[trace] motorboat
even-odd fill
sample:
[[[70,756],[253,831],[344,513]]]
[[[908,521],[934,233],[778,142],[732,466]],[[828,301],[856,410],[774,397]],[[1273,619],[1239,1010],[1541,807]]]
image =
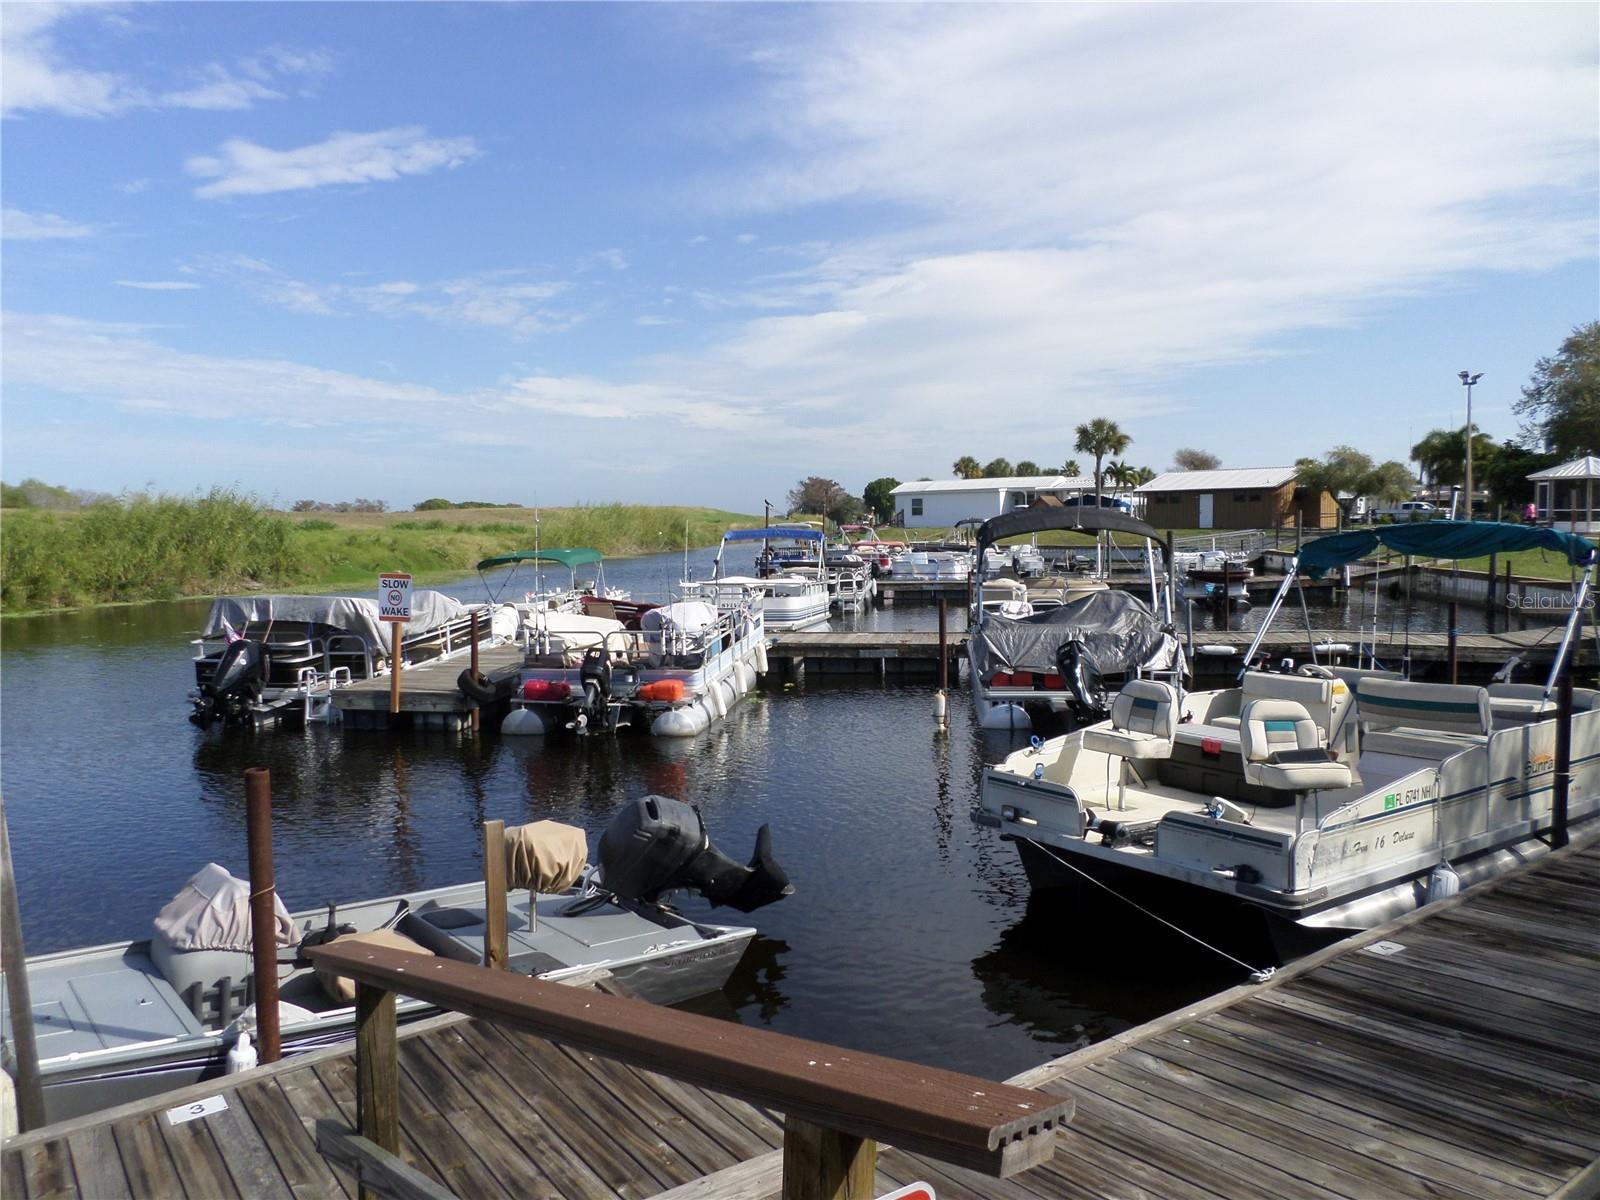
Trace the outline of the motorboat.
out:
[[[763,612],[766,627],[774,631],[803,629],[826,621],[831,608],[823,548],[825,539],[821,530],[806,525],[756,529],[734,529],[725,531],[715,557],[710,581],[685,581],[681,588],[685,598],[702,598],[708,586],[724,583],[758,591],[764,595]],[[763,542],[763,550],[757,561],[757,574],[753,576],[724,575],[724,557],[729,544]],[[782,568],[771,559],[771,542],[780,539],[804,544],[810,548],[809,571]]]
[[[667,903],[674,890],[686,889],[745,913],[792,893],[787,877],[772,857],[770,832],[763,825],[748,867],[732,860],[712,846],[696,808],[680,800],[650,795],[624,805],[599,838],[596,867],[588,868],[584,830],[547,821],[508,831],[508,942],[510,970],[561,983],[603,969],[646,1001],[669,1005],[722,988],[756,932],[752,926],[695,921]],[[28,958],[26,968],[47,1118],[54,1122],[150,1096],[225,1073],[231,1052],[256,1025],[249,885],[215,863],[198,871],[156,918],[151,938]],[[351,1039],[355,1029],[354,989],[347,981],[318,975],[301,952],[305,947],[345,937],[473,963],[484,960],[486,928],[485,884],[479,882],[289,913],[278,899],[276,929],[282,1050],[288,1056]],[[399,996],[396,1015],[405,1022],[434,1012],[419,1001]],[[12,1037],[9,1001],[0,996],[0,1026],[8,1043]]]
[[[705,731],[757,685],[758,676],[767,672],[764,588],[755,579],[727,578],[686,584],[682,601],[663,605],[585,598],[579,612],[537,612],[524,629],[524,660],[510,710],[501,725],[501,734],[537,736],[564,729],[581,734],[610,733],[628,727],[647,729],[656,736],[687,737]]]
[[[910,582],[959,583],[969,579],[973,571],[974,556],[970,551],[955,549],[940,549],[922,550],[906,550],[890,559],[889,577],[897,583]]]
[[[1036,588],[1007,575],[993,580],[983,570],[974,589],[979,599],[968,641],[969,676],[978,723],[984,730],[1027,730],[1034,728],[1035,714],[1072,712],[1079,720],[1103,717],[1111,692],[1121,680],[1158,675],[1178,677],[1188,668],[1172,626],[1170,590],[1159,587],[1152,569],[1150,603],[1095,579],[1076,591],[1064,580]],[[977,534],[980,562],[985,562],[998,539],[1049,530],[1134,533],[1159,541],[1157,530],[1112,509],[1049,508],[1022,509],[984,521]]]
[[[1288,570],[1234,687],[1184,694],[1175,681],[1135,680],[1124,685],[1105,721],[1013,753],[984,772],[975,818],[1015,843],[1034,889],[1073,887],[1089,880],[1167,902],[1174,912],[1193,912],[1205,900],[1263,915],[1281,953],[1381,923],[1465,884],[1492,877],[1547,850],[1558,774],[1571,770],[1566,817],[1572,829],[1600,824],[1600,691],[1573,690],[1568,761],[1562,763],[1555,689],[1579,634],[1595,566],[1594,549],[1584,538],[1550,529],[1485,522],[1430,522],[1335,535],[1306,544]],[[1319,574],[1369,554],[1380,542],[1403,554],[1463,557],[1536,548],[1561,553],[1583,571],[1549,678],[1540,684],[1454,685],[1407,680],[1389,672],[1308,663],[1286,673],[1262,670],[1254,657],[1298,570]]]
[[[195,686],[190,693],[190,720],[204,729],[213,725],[262,727],[286,722],[334,720],[338,711],[331,703],[332,692],[351,683],[390,673],[391,629],[381,621],[377,602],[369,597],[280,595],[269,594],[215,599],[201,635],[192,641]],[[432,590],[416,590],[411,599],[411,617],[402,627],[400,651],[404,666],[470,654],[475,627],[479,644],[496,644],[515,636],[517,613],[501,605],[466,604]]]
[[[896,555],[905,551],[908,545],[902,540],[881,538],[875,528],[868,524],[845,524],[840,526],[840,533],[850,546],[869,566],[875,579],[880,579],[888,575],[892,559]]]
[[[1174,553],[1174,566],[1181,579],[1180,592],[1182,598],[1220,610],[1225,607],[1237,612],[1247,611],[1252,605],[1247,586],[1255,573],[1243,556],[1220,551],[1191,551]]]

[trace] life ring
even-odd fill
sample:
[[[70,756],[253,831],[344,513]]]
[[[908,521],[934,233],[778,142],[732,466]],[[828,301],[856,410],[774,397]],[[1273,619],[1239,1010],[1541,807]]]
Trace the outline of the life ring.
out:
[[[501,698],[500,693],[487,676],[480,673],[475,674],[469,666],[461,672],[457,680],[457,687],[467,697],[480,703],[493,703]]]

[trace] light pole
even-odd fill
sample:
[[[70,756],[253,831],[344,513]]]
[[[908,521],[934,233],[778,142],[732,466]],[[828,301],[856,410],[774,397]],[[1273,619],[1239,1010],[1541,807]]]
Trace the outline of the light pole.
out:
[[[1458,373],[1458,377],[1466,389],[1467,393],[1465,462],[1466,519],[1471,520],[1473,513],[1472,441],[1473,434],[1472,411],[1472,388],[1482,377],[1482,373],[1473,373],[1463,370]]]

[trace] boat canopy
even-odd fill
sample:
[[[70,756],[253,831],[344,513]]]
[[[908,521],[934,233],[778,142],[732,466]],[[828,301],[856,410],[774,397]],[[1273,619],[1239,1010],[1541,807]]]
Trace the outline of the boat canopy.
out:
[[[546,562],[559,564],[572,569],[585,564],[603,562],[603,556],[599,551],[589,548],[575,548],[567,549],[557,548],[534,551],[517,551],[488,558],[477,563],[476,569],[480,571],[526,562]]]
[[[389,643],[389,631],[379,617],[377,601],[364,597],[338,596],[270,595],[223,597],[214,600],[202,636],[212,638],[238,633],[259,638],[272,624],[325,626],[360,637],[370,646],[383,650]],[[435,590],[419,589],[411,597],[412,620],[403,627],[408,638],[456,620],[468,614],[468,606]]]
[[[988,519],[978,528],[977,545],[980,550],[1005,538],[1053,530],[1127,533],[1160,542],[1164,535],[1145,522],[1117,510],[1070,506],[1061,508],[1045,507],[1021,509]]]
[[[973,662],[981,678],[997,672],[1035,671],[1048,674],[1060,673],[1059,655],[1066,642],[1079,641],[1090,664],[1101,674],[1139,670],[1166,671],[1180,661],[1181,649],[1176,638],[1141,599],[1127,593],[1111,589],[1091,593],[1028,617],[1011,618],[991,613],[972,635]]]
[[[734,542],[776,540],[823,541],[825,536],[820,529],[802,526],[774,526],[766,529],[739,529],[726,531],[722,536],[723,542]]]
[[[1303,544],[1298,556],[1300,568],[1314,576],[1367,556],[1380,545],[1406,555],[1423,555],[1456,560],[1530,549],[1552,550],[1564,554],[1569,562],[1578,566],[1589,562],[1595,547],[1583,537],[1551,528],[1498,522],[1433,520],[1424,522],[1402,523],[1326,536]]]

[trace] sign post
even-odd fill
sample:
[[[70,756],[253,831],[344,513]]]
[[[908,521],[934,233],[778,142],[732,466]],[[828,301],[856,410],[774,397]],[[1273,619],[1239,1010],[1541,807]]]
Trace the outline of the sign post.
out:
[[[392,716],[400,711],[401,664],[401,645],[403,625],[411,619],[411,575],[403,573],[389,573],[379,577],[378,595],[379,619],[392,624],[390,658],[391,683],[389,712]]]

